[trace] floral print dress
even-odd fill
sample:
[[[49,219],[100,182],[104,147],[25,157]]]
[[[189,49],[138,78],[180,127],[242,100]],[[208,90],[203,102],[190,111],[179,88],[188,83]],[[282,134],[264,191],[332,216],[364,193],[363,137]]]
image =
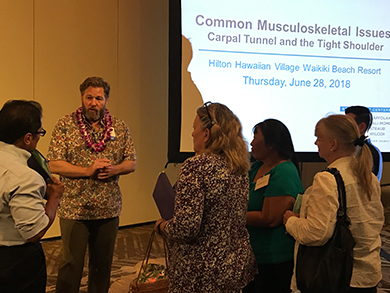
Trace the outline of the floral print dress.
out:
[[[254,276],[257,271],[255,259],[249,241],[249,235],[245,227],[249,183],[247,174],[241,175],[235,174],[229,171],[226,161],[220,156],[212,154],[201,154],[186,160],[183,164],[176,187],[175,210],[173,218],[167,222],[164,229],[169,245],[169,265],[168,269],[169,285],[169,292],[175,293],[194,292],[210,293],[217,292],[239,292]]]

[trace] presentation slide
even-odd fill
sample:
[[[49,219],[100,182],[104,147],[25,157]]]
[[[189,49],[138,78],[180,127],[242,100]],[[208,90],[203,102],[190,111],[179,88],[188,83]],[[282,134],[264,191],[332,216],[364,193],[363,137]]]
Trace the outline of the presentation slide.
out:
[[[343,114],[346,107],[353,105],[367,106],[373,114],[373,124],[369,132],[371,142],[383,152],[390,152],[390,6],[388,1],[265,1],[243,0],[237,1],[215,0],[184,0],[182,6],[182,114],[181,151],[192,151],[192,124],[196,108],[209,101],[226,104],[241,120],[245,137],[250,144],[253,135],[252,130],[254,125],[268,118],[274,118],[283,122],[290,129],[296,152],[316,152],[314,129],[319,119],[331,114]]]

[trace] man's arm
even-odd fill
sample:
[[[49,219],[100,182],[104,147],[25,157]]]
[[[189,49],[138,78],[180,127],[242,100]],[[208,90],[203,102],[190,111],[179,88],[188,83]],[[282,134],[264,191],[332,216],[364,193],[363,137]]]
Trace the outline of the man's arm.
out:
[[[61,176],[70,178],[85,177],[90,177],[100,170],[106,167],[111,166],[109,159],[97,159],[93,164],[88,167],[77,166],[62,160],[53,161],[49,161],[49,166],[52,173],[61,175]]]
[[[57,178],[53,177],[53,183],[51,184],[47,184],[47,190],[48,200],[45,207],[45,212],[49,219],[49,222],[47,226],[37,234],[31,238],[27,239],[27,241],[32,242],[36,242],[40,240],[44,235],[50,227],[54,221],[57,209],[58,206],[61,198],[64,191],[64,184],[60,182]]]

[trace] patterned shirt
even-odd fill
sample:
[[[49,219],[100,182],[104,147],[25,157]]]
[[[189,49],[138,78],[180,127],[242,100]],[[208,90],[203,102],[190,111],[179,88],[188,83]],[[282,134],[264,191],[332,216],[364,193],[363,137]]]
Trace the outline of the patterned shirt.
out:
[[[90,148],[88,148],[80,133],[75,112],[65,116],[58,121],[53,131],[52,137],[49,148],[48,159],[54,161],[62,160],[74,165],[84,167],[88,167],[93,164],[96,159],[108,158],[113,166],[121,163],[125,160],[136,161],[136,156],[133,142],[128,128],[124,122],[116,117],[112,117],[112,126],[111,139],[105,143],[106,148],[101,152],[95,152]],[[102,180],[95,178],[84,177],[80,178],[69,178],[61,176],[61,180],[65,186],[65,190],[57,213],[59,217],[67,219],[80,220],[88,220],[112,218],[120,215],[122,206],[122,197],[118,182],[120,176],[115,176]],[[102,137],[104,126],[96,130],[84,120],[84,122],[87,126],[92,137],[95,142]]]
[[[211,154],[201,154],[186,160],[183,164],[176,187],[175,209],[173,218],[167,222],[164,228],[170,247],[168,272],[170,293],[217,292],[237,292],[253,279],[254,275],[257,271],[255,259],[249,241],[249,236],[245,227],[248,196],[248,174],[240,175],[232,173],[228,170],[226,160],[219,156]]]

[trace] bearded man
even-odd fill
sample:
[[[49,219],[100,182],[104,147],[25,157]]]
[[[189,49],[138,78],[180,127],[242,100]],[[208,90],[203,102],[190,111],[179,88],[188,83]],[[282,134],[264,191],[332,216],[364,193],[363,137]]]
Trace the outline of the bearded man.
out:
[[[88,292],[109,292],[111,267],[122,204],[122,197],[118,183],[119,175],[127,174],[135,171],[136,165],[136,155],[132,139],[128,128],[125,122],[111,115],[106,107],[110,91],[110,85],[100,77],[89,77],[80,85],[81,101],[81,107],[74,112],[61,118],[54,128],[48,153],[49,165],[52,172],[60,175],[62,181],[65,185],[65,191],[58,208],[63,246],[63,259],[59,267],[56,292],[78,293],[83,270],[85,253],[88,245],[89,259]]]

